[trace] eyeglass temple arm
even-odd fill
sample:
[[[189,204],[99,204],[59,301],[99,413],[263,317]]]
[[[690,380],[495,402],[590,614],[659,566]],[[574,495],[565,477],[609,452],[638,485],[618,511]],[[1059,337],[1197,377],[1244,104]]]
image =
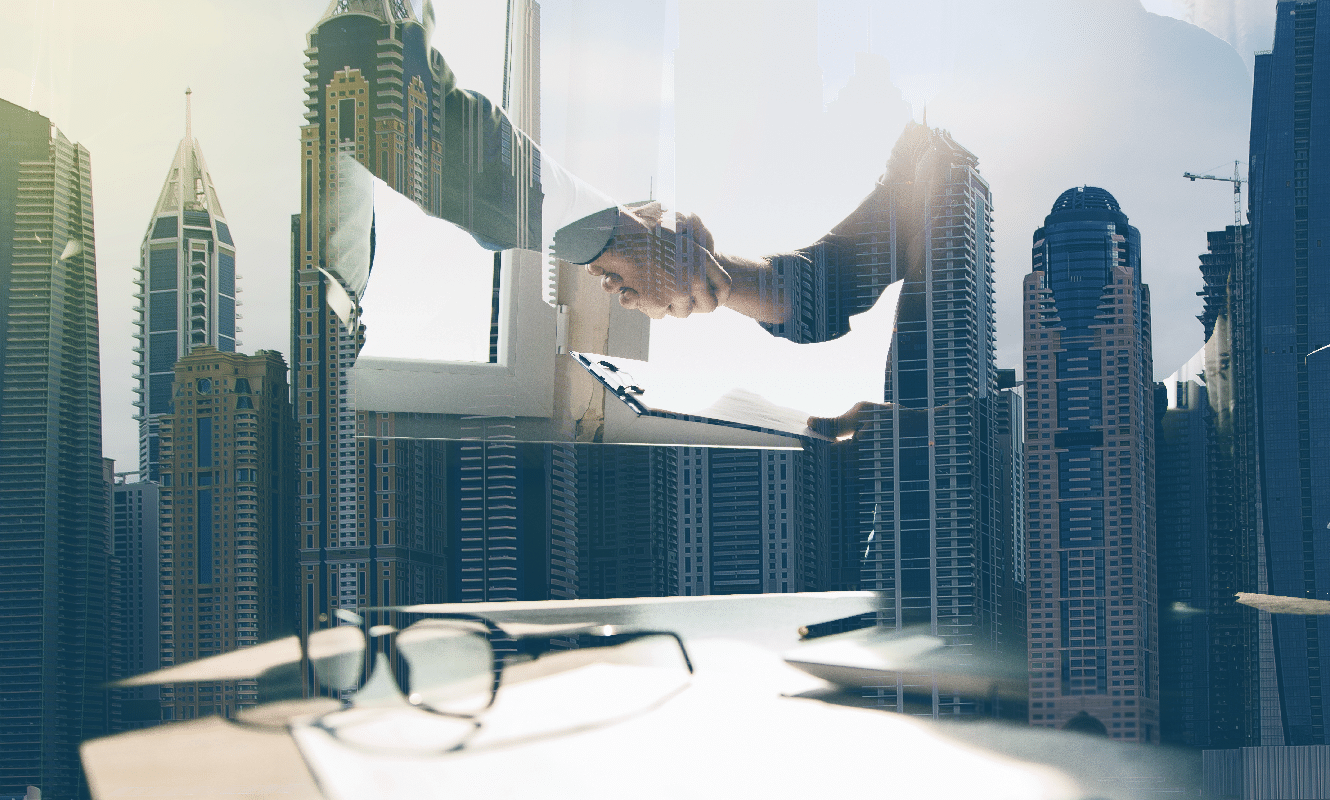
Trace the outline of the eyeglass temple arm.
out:
[[[302,699],[308,699],[311,695],[313,681],[312,664],[309,655],[309,641],[310,631],[306,630],[304,624],[298,624],[297,629],[299,640],[300,658],[299,662],[300,674],[301,695]]]
[[[574,632],[566,632],[556,635],[543,635],[520,637],[509,636],[521,653],[535,660],[555,650],[552,644],[555,639],[571,636],[590,636],[593,640],[597,637],[616,638],[626,641],[653,636],[665,636],[673,639],[678,646],[689,674],[694,674],[694,667],[690,656],[682,638],[674,631],[633,629],[623,630],[616,626],[606,625],[598,625]],[[613,646],[624,642],[617,641],[612,643],[608,642],[598,646]]]

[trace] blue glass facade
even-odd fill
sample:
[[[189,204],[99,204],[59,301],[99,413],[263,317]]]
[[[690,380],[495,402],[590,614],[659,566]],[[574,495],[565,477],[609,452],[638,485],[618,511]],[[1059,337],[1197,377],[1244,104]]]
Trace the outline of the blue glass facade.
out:
[[[1159,742],[1156,613],[1154,593],[1154,514],[1153,389],[1148,288],[1141,281],[1141,237],[1108,191],[1087,185],[1063,192],[1034,238],[1031,274],[1025,279],[1023,325],[1025,360],[1030,683],[1032,724],[1059,728],[1083,711],[1102,721],[1111,738],[1140,742]]]
[[[78,757],[79,742],[106,731],[110,562],[108,482],[103,472],[91,165],[87,149],[70,141],[43,116],[0,100],[0,796],[22,796],[29,785],[38,786],[47,797],[81,797],[87,791]],[[67,243],[82,243],[82,250],[62,257]]]
[[[1205,311],[1198,317],[1206,329],[1206,342],[1201,351],[1157,388],[1158,517],[1159,601],[1161,624],[1161,699],[1165,742],[1201,748],[1236,748],[1282,741],[1281,724],[1273,725],[1273,740],[1262,722],[1279,714],[1271,674],[1269,684],[1261,678],[1267,659],[1260,656],[1263,642],[1269,643],[1270,616],[1234,602],[1234,593],[1260,591],[1252,437],[1253,417],[1248,296],[1249,226],[1208,233],[1208,251],[1200,257],[1205,286]]]
[[[1250,150],[1250,219],[1252,223],[1254,283],[1252,352],[1254,367],[1261,494],[1260,513],[1270,594],[1330,599],[1330,351],[1308,355],[1330,341],[1330,167],[1317,145],[1330,141],[1330,81],[1322,74],[1330,69],[1330,20],[1319,20],[1315,2],[1279,2],[1273,51],[1256,56]],[[1320,658],[1320,641],[1330,642],[1330,618],[1278,615],[1273,618],[1273,640],[1286,745],[1326,744],[1330,721],[1330,675]]]
[[[137,282],[137,381],[141,476],[146,480],[158,481],[160,468],[159,424],[161,415],[172,412],[171,386],[174,363],[200,345],[210,345],[224,352],[236,351],[236,269],[234,245],[198,144],[191,136],[187,119],[185,136],[180,143],[143,239]]]
[[[911,123],[898,140],[879,186],[813,253],[815,263],[824,263],[827,301],[824,318],[833,335],[842,320],[892,281],[903,280],[895,337],[884,382],[885,407],[875,411],[870,425],[857,436],[851,452],[835,446],[828,461],[839,481],[856,476],[854,497],[840,487],[828,499],[829,509],[848,500],[858,502],[854,517],[841,508],[837,561],[829,567],[832,580],[844,575],[843,561],[862,552],[860,586],[884,592],[878,623],[890,627],[927,626],[959,658],[981,658],[1020,650],[1023,630],[1011,606],[1021,590],[1014,558],[1019,549],[1008,537],[1017,531],[1000,517],[1005,505],[998,476],[1011,452],[999,435],[1000,409],[1010,401],[1000,395],[995,359],[991,227],[993,197],[975,156],[944,131]],[[911,714],[1005,716],[1020,711],[982,698],[946,691],[925,681],[913,686],[902,678],[877,689],[878,704]]]

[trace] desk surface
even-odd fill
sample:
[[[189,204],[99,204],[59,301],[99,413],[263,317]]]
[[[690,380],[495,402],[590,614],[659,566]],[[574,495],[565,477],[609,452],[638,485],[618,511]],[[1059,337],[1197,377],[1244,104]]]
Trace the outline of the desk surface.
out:
[[[507,685],[476,736],[461,752],[423,757],[367,753],[347,746],[316,728],[297,728],[293,736],[257,731],[213,718],[173,724],[89,742],[82,751],[94,794],[100,800],[125,797],[238,798],[411,798],[530,795],[580,798],[759,796],[766,798],[804,798],[812,796],[962,798],[1076,798],[1082,794],[1061,771],[1007,756],[946,736],[932,723],[903,716],[784,696],[826,685],[785,665],[770,651],[729,642],[700,642],[693,648],[697,670],[695,677],[645,710],[601,724],[581,725],[577,715],[586,697],[613,705],[617,687],[614,671],[595,664]],[[420,714],[416,708],[387,706],[382,711],[390,729],[394,715]]]

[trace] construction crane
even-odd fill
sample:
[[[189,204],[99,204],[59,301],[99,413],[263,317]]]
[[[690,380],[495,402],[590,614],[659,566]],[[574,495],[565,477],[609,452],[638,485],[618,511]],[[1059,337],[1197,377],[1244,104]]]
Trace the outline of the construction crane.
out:
[[[1243,182],[1239,168],[1240,162],[1235,160],[1234,165],[1234,172],[1232,177],[1223,177],[1207,174],[1203,175],[1185,172],[1183,176],[1194,182],[1199,179],[1229,182],[1233,183],[1234,197],[1234,268],[1245,273],[1244,244],[1245,239],[1242,216],[1241,189]],[[1206,291],[1197,291],[1197,295],[1205,295]]]
[[[1194,182],[1198,179],[1229,182],[1233,183],[1234,197],[1235,227],[1241,232],[1242,224],[1241,187],[1244,181],[1240,176],[1239,166],[1241,162],[1235,160],[1233,177],[1223,177],[1207,174],[1203,175],[1185,172],[1183,177],[1187,178]]]

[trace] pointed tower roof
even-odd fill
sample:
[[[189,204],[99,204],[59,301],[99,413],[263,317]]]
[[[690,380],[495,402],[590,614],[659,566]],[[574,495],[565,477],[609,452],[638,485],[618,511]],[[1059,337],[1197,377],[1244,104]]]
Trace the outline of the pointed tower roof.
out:
[[[206,211],[218,218],[225,218],[199,145],[192,135],[190,101],[192,92],[187,88],[186,97],[185,135],[180,143],[154,211],[154,217],[166,215],[180,215],[183,210]]]
[[[399,21],[404,20],[417,21],[409,0],[331,0],[328,7],[319,21],[320,24],[330,18],[344,14],[365,14],[384,21]]]

